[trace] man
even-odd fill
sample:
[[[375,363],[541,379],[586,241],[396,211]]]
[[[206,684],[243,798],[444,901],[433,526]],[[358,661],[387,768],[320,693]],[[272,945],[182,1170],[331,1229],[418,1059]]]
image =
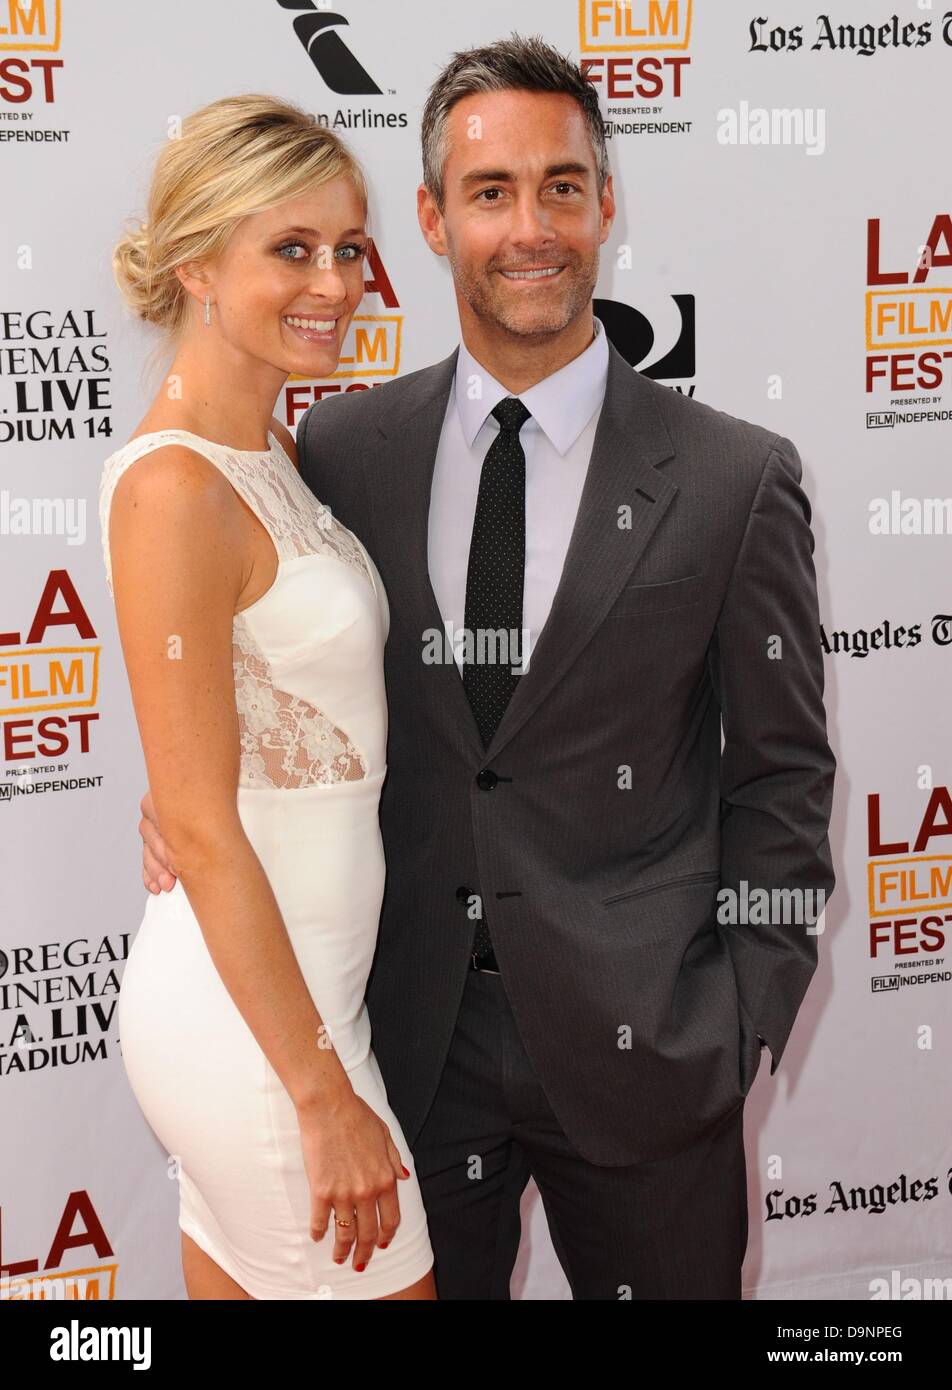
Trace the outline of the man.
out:
[[[316,495],[366,543],[382,574],[392,614],[386,661],[390,730],[381,820],[389,874],[368,1000],[376,1057],[414,1158],[426,1205],[440,1298],[506,1299],[520,1236],[519,1200],[531,1174],[540,1190],[555,1247],[575,1298],[739,1298],[747,1229],[743,1107],[766,1042],[775,1072],[817,961],[816,928],[772,920],[754,925],[718,921],[718,891],[833,890],[828,832],[835,765],[826,737],[812,533],[797,450],[788,439],[670,391],[631,370],[591,312],[599,257],[616,211],[596,93],[575,66],[539,40],[512,39],[457,55],[433,85],[424,112],[419,221],[430,248],[451,262],[463,343],[438,365],[308,410],[297,431],[300,468]],[[157,879],[161,865],[146,848],[146,876]]]

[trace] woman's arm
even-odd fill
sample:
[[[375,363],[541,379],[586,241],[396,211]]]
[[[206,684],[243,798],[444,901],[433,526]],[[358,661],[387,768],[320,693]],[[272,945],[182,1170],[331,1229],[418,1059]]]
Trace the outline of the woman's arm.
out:
[[[110,510],[110,548],[119,632],[153,798],[173,867],[185,889],[220,975],[294,1101],[333,1096],[348,1080],[333,1051],[316,1047],[320,1020],[298,966],[267,878],[246,836],[237,811],[239,748],[232,656],[232,622],[246,578],[246,541],[229,497],[230,485],[212,466],[178,445],[148,454],[146,466],[131,467],[117,485]]]
[[[359,1168],[359,1185],[368,1187],[366,1166],[352,1153],[355,1095],[333,1046],[321,1045],[324,1027],[299,968],[271,886],[238,817],[239,738],[232,660],[232,620],[250,576],[245,524],[233,488],[211,463],[180,445],[157,449],[130,467],[117,484],[111,504],[109,539],[118,626],[155,809],[161,823],[171,866],[180,879],[221,979],[300,1113],[336,1124],[344,1118],[349,1137],[324,1169]],[[403,1170],[398,1152],[391,1142],[380,1150],[399,1174]],[[317,1227],[328,1213],[316,1199]],[[380,1152],[369,1166],[380,1177]],[[334,1195],[346,1205],[349,1194],[338,1192]],[[369,1220],[360,1222],[361,1241]]]
[[[140,804],[142,815],[138,828],[143,841],[143,882],[149,893],[158,894],[161,890],[171,891],[176,881],[176,875],[172,872],[165,843],[157,825],[157,813],[149,790],[147,789]],[[295,467],[299,467],[295,440],[289,431],[276,417],[272,417],[271,425],[272,431],[278,438]]]

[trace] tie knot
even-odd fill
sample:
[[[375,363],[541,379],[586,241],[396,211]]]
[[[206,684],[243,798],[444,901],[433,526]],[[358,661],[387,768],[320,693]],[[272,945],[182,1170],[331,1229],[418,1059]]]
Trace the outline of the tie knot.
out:
[[[518,397],[508,397],[499,402],[490,412],[499,423],[502,429],[508,429],[518,433],[525,421],[529,418],[531,413]]]

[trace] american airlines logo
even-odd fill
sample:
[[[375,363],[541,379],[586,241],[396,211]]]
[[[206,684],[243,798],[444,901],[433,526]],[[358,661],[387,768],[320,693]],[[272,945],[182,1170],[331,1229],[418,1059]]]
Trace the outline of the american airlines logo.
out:
[[[277,0],[281,9],[301,12],[293,22],[293,28],[326,86],[333,92],[342,95],[381,95],[381,90],[354,56],[337,31],[337,26],[345,26],[349,22],[344,16],[320,8],[310,0]]]

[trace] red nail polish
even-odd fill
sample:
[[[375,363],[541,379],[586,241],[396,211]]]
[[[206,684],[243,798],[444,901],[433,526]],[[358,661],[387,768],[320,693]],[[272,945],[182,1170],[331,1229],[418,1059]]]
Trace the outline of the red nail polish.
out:
[[[404,1166],[406,1165],[402,1165],[402,1170],[405,1176],[409,1176],[411,1171]]]
[[[361,1273],[366,1267],[366,1263],[361,1263],[356,1266],[356,1270]]]
[[[384,1249],[388,1248],[390,1242],[388,1241],[389,1242],[382,1243],[379,1248]]]

